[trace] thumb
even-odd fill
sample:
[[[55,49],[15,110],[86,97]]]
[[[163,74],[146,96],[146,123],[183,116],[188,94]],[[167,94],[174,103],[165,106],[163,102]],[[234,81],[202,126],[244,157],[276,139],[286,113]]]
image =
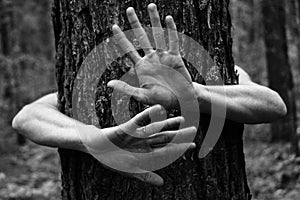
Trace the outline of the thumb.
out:
[[[157,174],[153,172],[146,172],[144,173],[137,173],[132,175],[133,177],[138,179],[142,181],[143,182],[151,184],[157,186],[162,186],[164,183],[164,181],[162,177]]]
[[[146,100],[144,92],[145,93],[144,89],[135,87],[132,86],[123,81],[117,80],[110,80],[112,81],[108,82],[107,86],[113,89],[126,94],[127,95],[131,96],[137,100],[137,101],[141,101],[143,103],[148,103],[144,101]]]

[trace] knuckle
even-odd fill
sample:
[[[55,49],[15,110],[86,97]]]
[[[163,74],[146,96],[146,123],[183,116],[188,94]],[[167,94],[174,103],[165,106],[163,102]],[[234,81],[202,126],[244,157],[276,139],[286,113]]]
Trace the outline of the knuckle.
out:
[[[140,27],[140,24],[138,19],[136,18],[132,19],[131,19],[130,23],[133,28],[137,28]]]
[[[172,140],[172,136],[169,134],[164,134],[162,137],[162,142],[165,142],[166,143],[171,141]]]
[[[151,20],[154,25],[158,25],[160,22],[160,21],[159,17],[155,16],[153,16],[152,15]]]

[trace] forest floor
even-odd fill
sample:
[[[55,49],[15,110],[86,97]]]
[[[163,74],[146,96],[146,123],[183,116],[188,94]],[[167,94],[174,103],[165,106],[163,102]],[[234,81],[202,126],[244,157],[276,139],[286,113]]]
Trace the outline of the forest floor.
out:
[[[43,147],[30,143],[20,148],[15,145],[13,140],[0,141],[0,200],[56,200],[60,199],[60,174],[59,160],[57,150]],[[296,200],[300,199],[300,158],[296,158],[290,154],[290,149],[289,145],[277,144],[272,144],[260,141],[246,141],[245,148],[247,167],[248,179],[254,200]]]
[[[248,181],[252,194],[255,200],[300,200],[300,158],[295,158],[290,152],[290,145],[276,144],[271,144],[262,142],[258,142],[252,143],[248,142],[245,146],[246,163],[247,167]]]
[[[56,200],[60,199],[60,167],[58,154],[56,149],[39,146],[30,142],[28,142],[23,148],[16,145],[16,134],[11,134],[12,130],[5,128],[0,133],[0,200]]]

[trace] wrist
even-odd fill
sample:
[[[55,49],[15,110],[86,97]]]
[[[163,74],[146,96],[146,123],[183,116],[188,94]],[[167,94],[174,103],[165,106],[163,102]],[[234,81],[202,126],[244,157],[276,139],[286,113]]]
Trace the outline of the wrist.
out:
[[[207,86],[194,82],[193,81],[193,86],[195,91],[196,97],[197,100],[199,104],[200,112],[203,112],[208,113],[210,110],[210,97],[209,92]]]
[[[96,133],[95,132],[96,127],[91,125],[79,124],[76,125],[77,139],[77,148],[76,150],[86,153],[89,153],[89,140],[90,142]]]
[[[110,140],[110,136],[115,134],[117,127],[112,127],[108,128],[100,129],[95,126],[91,125],[87,125],[83,130],[79,131],[80,139],[81,137],[81,142],[87,152],[86,153],[98,155],[104,154],[114,149],[114,145],[113,144]]]

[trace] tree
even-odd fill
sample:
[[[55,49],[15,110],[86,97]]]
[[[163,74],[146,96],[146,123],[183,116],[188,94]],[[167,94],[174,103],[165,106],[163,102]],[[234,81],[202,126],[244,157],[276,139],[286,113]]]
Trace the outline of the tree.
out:
[[[62,199],[69,199],[197,199],[232,199],[247,200],[251,198],[246,178],[243,148],[243,125],[227,121],[223,130],[222,135],[214,149],[206,158],[199,160],[194,153],[193,159],[180,159],[170,166],[157,172],[165,179],[165,185],[161,187],[154,187],[120,175],[104,168],[100,163],[89,155],[73,151],[59,149],[62,168]],[[83,0],[69,1],[55,0],[53,6],[53,18],[57,55],[56,70],[58,89],[59,109],[66,114],[72,117],[72,89],[76,73],[83,60],[92,49],[112,34],[111,27],[117,21],[125,30],[130,28],[125,16],[126,7],[132,6],[136,9],[141,21],[145,25],[149,23],[146,7],[151,1],[117,1],[113,0],[101,1],[92,0],[87,2]],[[232,56],[231,21],[228,9],[229,0],[184,1],[180,0],[171,1],[161,0],[156,2],[163,18],[168,14],[172,14],[179,30],[196,40],[205,47],[216,62],[226,84],[237,84],[238,80],[234,70],[234,62]],[[125,59],[120,59],[107,69],[99,82],[96,100],[96,107],[101,127],[106,127],[114,125],[110,108],[110,95],[106,87],[108,81],[122,76],[127,69]],[[209,116],[201,118],[201,127],[198,132],[196,143],[200,145],[209,121]],[[131,109],[133,113],[137,113],[142,106],[132,100]],[[192,71],[190,64],[188,69]],[[195,79],[195,71],[192,75]]]
[[[1,53],[5,56],[1,58],[7,61],[2,62],[2,64],[6,63],[6,66],[2,66],[4,74],[6,75],[6,82],[3,86],[5,91],[3,97],[10,105],[7,111],[8,115],[6,118],[7,119],[6,123],[11,124],[12,117],[16,114],[17,110],[21,108],[20,99],[18,95],[20,86],[19,79],[17,72],[18,71],[17,66],[13,65],[10,59],[13,55],[13,48],[15,43],[14,38],[14,34],[13,34],[15,26],[14,25],[14,6],[12,1],[8,0],[0,0],[0,7],[1,15],[0,25],[1,49]],[[20,145],[24,145],[26,140],[22,135],[18,134],[17,137],[17,143]]]
[[[278,92],[286,103],[288,111],[288,116],[278,121],[273,123],[271,127],[272,133],[272,141],[292,141],[294,144],[294,148],[295,152],[298,152],[298,145],[295,138],[296,136],[297,123],[295,98],[294,89],[294,84],[292,76],[291,68],[289,62],[287,40],[286,31],[285,2],[278,0],[262,0],[262,9],[264,25],[264,38],[266,49],[267,68],[268,70],[269,82],[270,88]]]
[[[289,32],[291,36],[292,42],[292,43],[296,45],[298,52],[298,61],[299,71],[300,69],[300,39],[299,41],[300,35],[300,1],[298,0],[290,0],[292,1],[288,1],[287,6],[287,15],[286,13],[287,19],[287,23]]]
[[[231,8],[234,16],[236,20],[236,25],[240,30],[239,29],[238,47],[237,47],[239,52],[242,52],[238,54],[239,58],[238,59],[242,61],[246,59],[243,55],[248,49],[251,44],[252,46],[255,41],[256,37],[255,32],[256,34],[256,25],[257,27],[255,16],[254,9],[255,11],[255,4],[254,0],[236,0],[232,1],[233,6]]]
[[[0,3],[1,19],[0,24],[1,30],[0,28],[1,34],[1,48],[3,55],[7,55],[6,56],[10,54],[12,45],[11,46],[12,41],[10,37],[10,33],[12,30],[12,2],[10,1],[1,0]]]

